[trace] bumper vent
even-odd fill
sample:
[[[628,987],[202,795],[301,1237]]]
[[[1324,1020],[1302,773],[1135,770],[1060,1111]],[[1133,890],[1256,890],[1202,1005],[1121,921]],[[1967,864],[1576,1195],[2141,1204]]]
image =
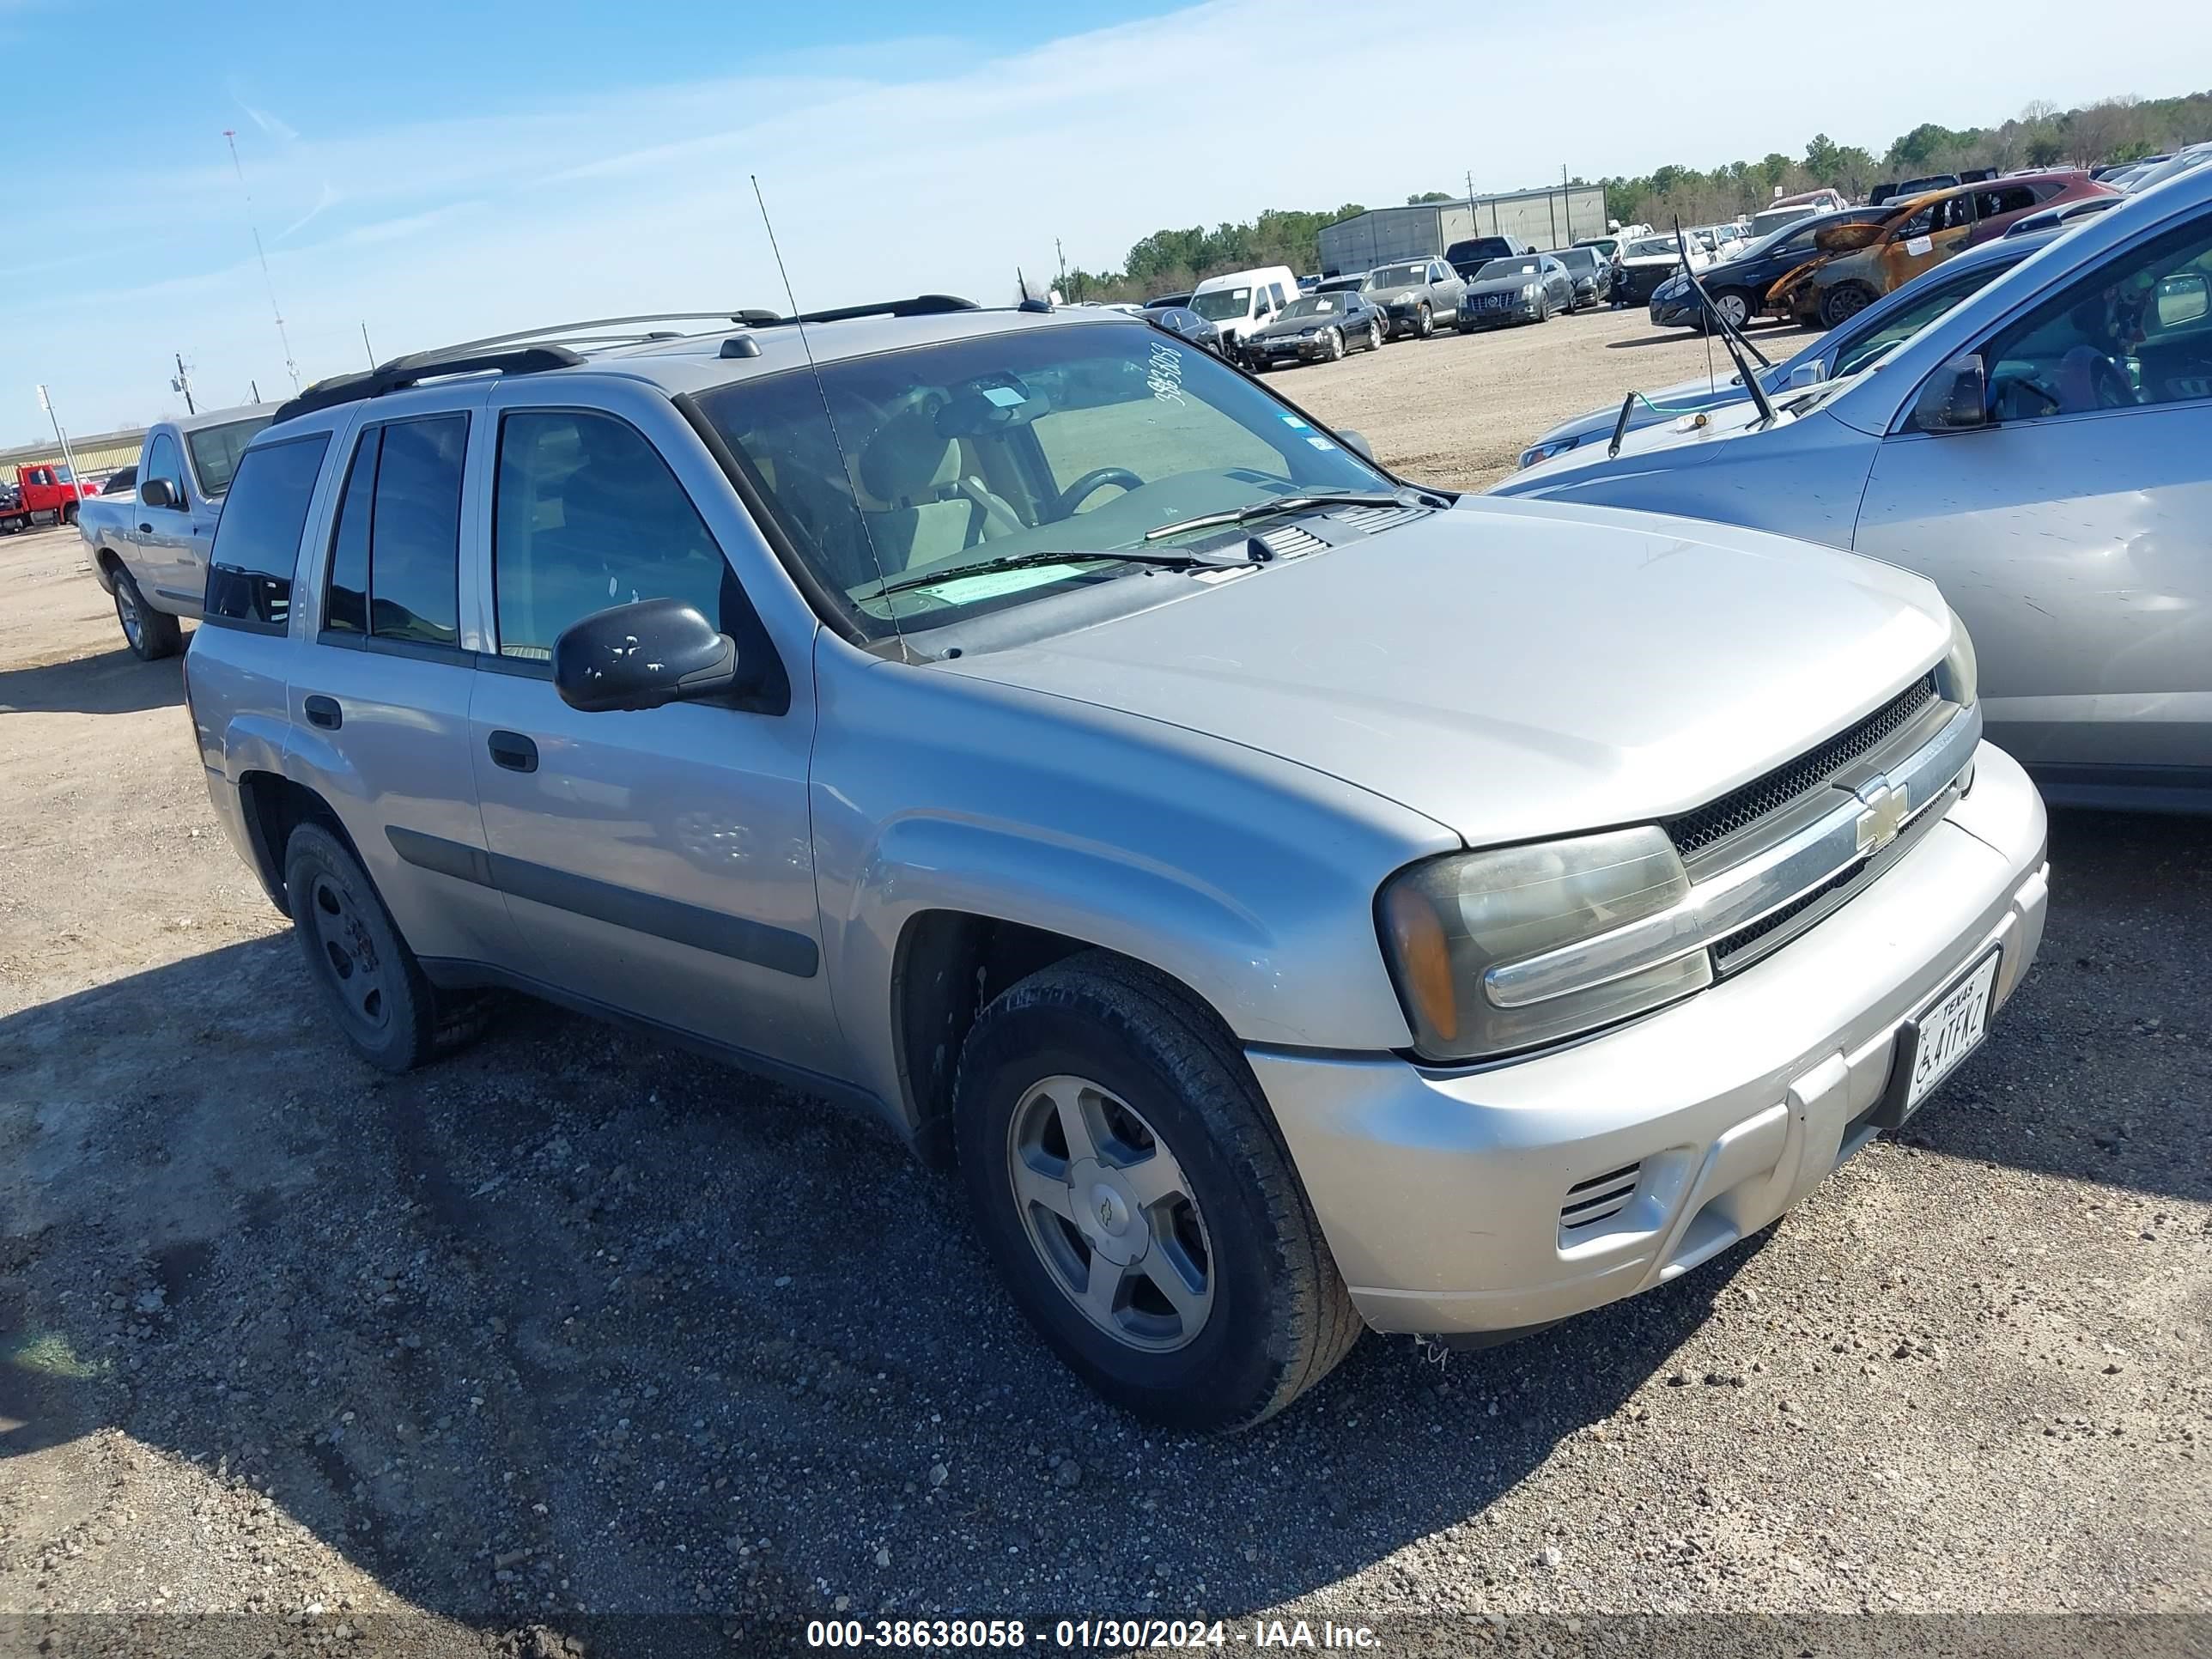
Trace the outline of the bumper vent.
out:
[[[1936,676],[1931,671],[1872,714],[1800,757],[1691,812],[1667,822],[1664,827],[1684,858],[1754,824],[1813,790],[1825,787],[1832,776],[1877,748],[1927,708],[1936,699]]]
[[[1560,1211],[1560,1224],[1563,1238],[1619,1214],[1634,1196],[1642,1169],[1639,1162],[1577,1183],[1571,1188]]]

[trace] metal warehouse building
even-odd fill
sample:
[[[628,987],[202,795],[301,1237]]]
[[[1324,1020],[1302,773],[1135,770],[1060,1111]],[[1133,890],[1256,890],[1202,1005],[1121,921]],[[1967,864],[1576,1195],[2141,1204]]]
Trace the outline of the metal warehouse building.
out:
[[[1452,243],[1478,236],[1506,235],[1522,238],[1542,251],[1566,247],[1580,238],[1603,235],[1607,230],[1605,195],[1601,185],[1578,185],[1478,197],[1460,201],[1372,210],[1322,228],[1317,240],[1322,272],[1329,276],[1362,271],[1397,260],[1442,255]]]
[[[142,428],[70,437],[70,448],[84,478],[96,481],[124,466],[135,465],[139,458],[145,430]],[[50,437],[44,441],[0,450],[0,477],[12,481],[17,467],[64,464],[61,447]]]

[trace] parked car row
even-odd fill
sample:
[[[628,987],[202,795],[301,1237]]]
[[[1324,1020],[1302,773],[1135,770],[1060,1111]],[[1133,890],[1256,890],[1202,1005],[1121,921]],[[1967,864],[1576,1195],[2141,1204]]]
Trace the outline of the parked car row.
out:
[[[1895,292],[1841,317],[1834,332],[1777,371],[1746,373],[1728,392],[1660,392],[1621,411],[1595,411],[1532,445],[1499,495],[1662,512],[1764,529],[1869,554],[1933,578],[1966,621],[1976,643],[1990,729],[2062,801],[2212,811],[2212,166],[2185,172],[2092,216],[2016,240],[1998,235],[1902,281]],[[1949,190],[1900,205],[1925,234],[1961,196]]]
[[[1718,258],[1691,259],[1722,315],[1739,331],[1762,317],[1832,328],[1873,301],[1955,254],[2007,233],[2013,226],[2032,216],[2108,205],[2120,198],[2118,191],[2076,168],[2019,174],[1891,198],[1865,206],[1835,209],[1796,220]],[[1647,296],[1652,322],[1658,326],[1704,326],[1705,315],[1678,261]]]

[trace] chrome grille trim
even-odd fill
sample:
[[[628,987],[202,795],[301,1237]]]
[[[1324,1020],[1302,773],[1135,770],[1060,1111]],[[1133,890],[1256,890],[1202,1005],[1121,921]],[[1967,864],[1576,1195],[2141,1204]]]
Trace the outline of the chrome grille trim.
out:
[[[1692,887],[1686,897],[1669,909],[1570,945],[1486,970],[1485,993],[1499,1007],[1520,1007],[1600,985],[1705,949],[1826,887],[1881,849],[1862,844],[1860,823],[1871,804],[1863,794],[1837,788],[1837,804],[1788,836]],[[1959,709],[1929,741],[1892,767],[1886,778],[1891,792],[1903,791],[1905,811],[1899,831],[1943,799],[1948,786],[1972,760],[1984,725],[1978,704]]]
[[[1666,821],[1662,824],[1686,861],[1691,861],[1714,845],[1753,828],[1802,799],[1814,794],[1836,780],[1836,775],[1882,747],[1937,701],[1936,675],[1930,671],[1870,714],[1787,763],[1693,811]]]

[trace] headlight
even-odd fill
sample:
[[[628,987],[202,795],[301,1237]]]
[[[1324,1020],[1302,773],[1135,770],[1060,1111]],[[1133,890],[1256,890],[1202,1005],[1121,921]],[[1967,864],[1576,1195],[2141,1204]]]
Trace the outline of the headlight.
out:
[[[1622,976],[1547,990],[1539,1000],[1499,994],[1489,979],[1492,969],[1553,951],[1672,908],[1688,895],[1689,883],[1674,845],[1658,826],[1649,825],[1575,838],[1437,859],[1402,872],[1384,886],[1376,902],[1380,939],[1419,1053],[1433,1061],[1461,1061],[1531,1048],[1595,1029],[1700,990],[1713,979],[1710,959],[1704,950]]]
[[[1961,621],[1952,612],[1952,646],[1938,672],[1938,690],[1947,700],[1963,706],[1972,705],[1978,696],[1978,663],[1974,649]]]
[[[1522,294],[1523,298],[1533,300],[1537,297],[1540,285],[1534,283],[1522,284]]]
[[[1535,445],[1522,453],[1518,465],[1525,469],[1569,452],[1577,446],[1580,441],[1578,436],[1569,437]]]
[[[1318,337],[1318,330],[1310,327],[1301,331],[1299,337],[1304,340],[1311,340]]]

